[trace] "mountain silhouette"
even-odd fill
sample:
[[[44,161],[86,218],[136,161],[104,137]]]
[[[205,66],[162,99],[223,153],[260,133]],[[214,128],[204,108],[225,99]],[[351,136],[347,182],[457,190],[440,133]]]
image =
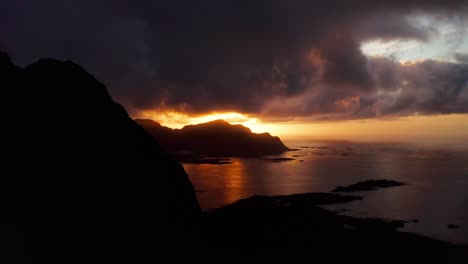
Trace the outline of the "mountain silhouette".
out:
[[[153,120],[143,119],[134,120],[139,124],[161,144],[163,148],[172,153],[189,152],[199,154],[214,156],[234,156],[249,157],[280,154],[289,150],[281,141],[278,137],[274,137],[267,133],[258,134],[252,133],[250,129],[241,125],[232,125],[223,120],[217,120],[205,123],[193,125],[188,125],[180,129],[172,129],[161,125]]]
[[[68,61],[64,62],[51,59],[43,59],[24,68],[16,67],[6,53],[0,52],[0,86],[3,92],[2,103],[4,108],[2,149],[6,162],[2,175],[2,239],[9,242],[4,252],[11,252],[20,263],[28,263],[42,258],[63,263],[84,261],[90,259],[121,260],[130,255],[133,261],[153,255],[163,245],[168,246],[188,243],[193,236],[195,223],[199,217],[200,211],[193,187],[181,165],[166,154],[154,139],[129,117],[124,108],[112,100],[104,85],[78,65]]]

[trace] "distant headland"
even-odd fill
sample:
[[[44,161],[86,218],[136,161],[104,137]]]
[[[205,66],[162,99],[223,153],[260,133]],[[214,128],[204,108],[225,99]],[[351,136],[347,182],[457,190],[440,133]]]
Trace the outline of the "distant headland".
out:
[[[173,129],[163,126],[155,121],[147,119],[135,119],[135,121],[157,140],[165,150],[178,156],[195,155],[203,155],[215,157],[255,157],[269,155],[277,155],[289,150],[278,137],[271,136],[268,132],[259,134],[254,133],[248,128],[239,124],[233,125],[223,120],[219,120],[193,125],[188,125],[180,129]]]

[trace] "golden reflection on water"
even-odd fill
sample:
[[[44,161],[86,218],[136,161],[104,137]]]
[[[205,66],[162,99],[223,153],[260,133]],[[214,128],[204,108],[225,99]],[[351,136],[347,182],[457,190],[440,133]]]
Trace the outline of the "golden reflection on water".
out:
[[[245,184],[246,178],[245,165],[241,159],[237,158],[231,159],[232,164],[219,165],[207,164],[185,164],[184,167],[189,176],[192,175],[197,175],[197,177],[190,177],[198,193],[198,198],[203,207],[208,208],[212,208],[216,207],[220,204],[224,204],[231,203],[246,196]],[[216,194],[212,194],[211,190],[219,190]],[[219,201],[219,199],[223,199],[223,201]],[[197,189],[202,187],[204,189]]]
[[[272,162],[260,159],[249,159],[231,158],[232,164],[215,165],[209,164],[184,164],[184,167],[197,191],[197,196],[202,208],[214,208],[222,206],[253,195],[269,195],[288,194],[308,192],[315,189],[314,186],[321,181],[315,171],[312,160],[304,161],[309,163],[306,167],[299,159],[285,162]],[[294,153],[289,153],[283,157],[291,157]]]
[[[245,164],[239,159],[235,159],[229,169],[225,171],[226,175],[222,175],[225,189],[224,191],[225,195],[224,203],[229,203],[233,202],[237,200],[245,194]]]
[[[275,195],[314,192],[328,192],[337,186],[347,185],[360,181],[372,179],[390,179],[405,182],[409,185],[396,188],[391,188],[365,193],[365,200],[331,206],[330,209],[348,209],[351,214],[361,217],[379,217],[404,220],[419,219],[418,223],[408,224],[405,230],[431,235],[436,235],[443,239],[463,243],[468,243],[466,231],[447,229],[447,224],[453,223],[468,227],[468,215],[464,209],[468,201],[467,189],[468,181],[466,176],[468,160],[468,152],[459,150],[430,149],[404,144],[374,144],[343,142],[314,142],[310,141],[287,145],[298,150],[285,153],[279,157],[287,158],[291,156],[294,160],[276,163],[260,159],[247,159],[231,158],[232,164],[219,165],[201,164],[184,164],[185,169],[197,191],[197,197],[202,208],[207,209],[216,208],[253,195]]]

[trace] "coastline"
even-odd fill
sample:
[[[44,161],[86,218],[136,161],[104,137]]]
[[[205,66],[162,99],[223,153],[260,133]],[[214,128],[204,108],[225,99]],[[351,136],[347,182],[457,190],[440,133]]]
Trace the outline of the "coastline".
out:
[[[360,218],[342,215],[338,212],[323,208],[320,206],[332,204],[347,203],[366,198],[361,196],[352,196],[333,193],[306,193],[301,194],[270,196],[253,196],[213,210],[204,212],[202,218],[201,238],[203,246],[237,248],[254,252],[262,248],[273,248],[294,249],[301,253],[305,253],[302,249],[313,249],[314,256],[325,256],[330,252],[347,252],[343,255],[337,254],[330,256],[334,261],[341,260],[360,260],[366,263],[371,260],[384,258],[388,261],[409,260],[418,260],[418,263],[457,263],[462,260],[468,260],[468,247],[464,245],[458,245],[412,233],[397,231],[408,221],[373,218]],[[279,252],[265,257],[273,259]]]

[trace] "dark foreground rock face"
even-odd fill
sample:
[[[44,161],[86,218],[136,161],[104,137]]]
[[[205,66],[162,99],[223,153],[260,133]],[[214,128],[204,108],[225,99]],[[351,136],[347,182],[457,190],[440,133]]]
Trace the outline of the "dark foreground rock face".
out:
[[[468,260],[468,247],[458,246],[417,235],[395,230],[404,225],[406,221],[396,220],[386,220],[371,218],[357,218],[341,215],[320,207],[327,204],[347,202],[363,198],[361,197],[324,193],[301,194],[276,196],[254,196],[204,214],[203,242],[198,244],[211,249],[212,254],[232,258],[249,255],[249,260],[256,260],[266,262],[284,261],[288,263],[301,263],[307,260],[313,263],[464,263]]]
[[[382,180],[370,180],[359,182],[356,183],[348,186],[339,186],[332,190],[332,192],[348,192],[369,191],[376,190],[382,188],[387,188],[392,187],[401,186],[405,185],[405,183],[392,180],[380,179]]]
[[[152,255],[162,246],[180,245],[189,241],[200,212],[193,187],[182,166],[165,154],[153,138],[129,117],[123,107],[112,100],[104,86],[82,68],[74,63],[43,59],[23,69],[13,65],[5,53],[0,53],[0,85],[2,89],[3,123],[2,156],[6,158],[6,164],[2,169],[2,240],[7,242],[8,247],[1,249],[14,255],[19,262],[28,263],[32,259],[38,262],[41,256],[50,261],[58,260],[63,263],[101,258],[111,261],[130,256],[134,261]]]
[[[139,119],[134,120],[141,125],[149,133],[157,140],[161,143],[166,150],[177,154],[177,152],[188,151],[194,154],[199,154],[222,157],[236,156],[247,157],[253,157],[265,155],[273,155],[280,154],[289,150],[281,141],[278,137],[274,137],[267,133],[258,134],[252,133],[250,129],[241,125],[232,125],[225,121],[221,120],[217,120],[201,124],[184,126],[182,129],[172,129],[162,126],[153,120]]]

